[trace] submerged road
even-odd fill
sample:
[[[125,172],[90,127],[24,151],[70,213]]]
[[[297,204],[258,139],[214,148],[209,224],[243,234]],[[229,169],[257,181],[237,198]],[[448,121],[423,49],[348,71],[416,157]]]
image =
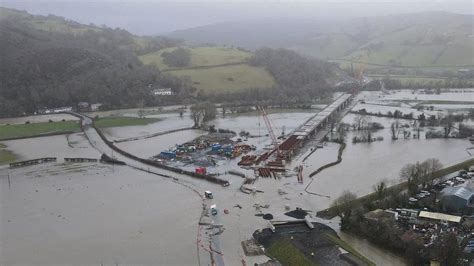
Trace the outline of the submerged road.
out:
[[[81,114],[71,112],[70,114],[80,118],[84,134],[93,148],[100,152],[118,160],[125,162],[127,166],[131,167],[137,170],[143,171],[163,177],[170,178],[172,182],[186,187],[198,195],[200,200],[205,204],[203,196],[201,194],[200,189],[190,182],[186,181],[191,177],[163,169],[154,167],[132,159],[116,152],[106,144],[97,131],[93,126],[93,122],[91,118]],[[197,247],[197,255],[198,265],[219,265],[224,265],[223,253],[215,252],[211,255],[206,249],[200,248],[199,241],[196,243]],[[221,250],[219,243],[219,235],[211,236],[212,245],[214,249]],[[199,256],[201,255],[200,251],[209,256]],[[197,230],[199,233],[201,227],[199,224]],[[197,217],[197,222],[200,220]],[[211,256],[214,258],[211,260]],[[214,264],[212,262],[213,259]]]

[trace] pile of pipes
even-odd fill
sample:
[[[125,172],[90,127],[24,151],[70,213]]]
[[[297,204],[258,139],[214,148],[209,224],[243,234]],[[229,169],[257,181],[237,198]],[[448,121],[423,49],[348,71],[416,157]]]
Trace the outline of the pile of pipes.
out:
[[[240,166],[250,166],[254,164],[256,160],[257,156],[255,155],[243,155],[241,161],[237,164]]]

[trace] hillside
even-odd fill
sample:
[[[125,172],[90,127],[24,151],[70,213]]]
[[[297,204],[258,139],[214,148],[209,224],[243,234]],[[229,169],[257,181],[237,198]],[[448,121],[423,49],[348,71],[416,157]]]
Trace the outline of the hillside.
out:
[[[159,69],[174,76],[185,78],[190,78],[193,87],[206,93],[212,92],[213,93],[226,92],[252,88],[269,88],[275,85],[274,79],[263,67],[251,66],[247,64],[247,60],[253,56],[253,53],[233,48],[219,47],[202,47],[186,48],[191,54],[191,61],[189,65],[181,68],[171,67],[163,62],[162,54],[177,49],[177,47],[159,50],[155,52],[143,55],[139,57],[144,64],[156,66]]]
[[[175,38],[161,37],[136,36],[122,29],[112,29],[105,26],[83,25],[57,16],[35,16],[22,11],[0,8],[0,47],[2,51],[0,58],[0,116],[13,116],[31,114],[41,109],[68,106],[75,106],[80,102],[103,103],[102,108],[123,108],[164,104],[172,104],[197,100],[224,101],[250,101],[280,99],[290,99],[294,102],[301,100],[308,101],[309,97],[318,97],[330,91],[330,86],[339,76],[340,69],[331,64],[318,60],[306,58],[294,52],[283,49],[264,49],[253,52],[239,48],[232,48],[221,46],[190,46]],[[150,97],[151,88],[172,88],[175,96],[165,97]]]
[[[222,23],[173,32],[167,35],[171,37],[182,38],[191,43],[212,43],[239,46],[248,49],[256,49],[263,46],[287,48],[322,59],[342,59],[363,60],[373,64],[377,64],[401,66],[421,66],[434,67],[474,65],[474,37],[473,32],[474,20],[472,15],[463,15],[441,12],[427,12],[424,13],[386,16],[334,21],[306,20],[275,20],[234,22]]]
[[[27,113],[32,113],[40,109],[67,106],[73,106],[82,101],[103,103],[105,107],[114,108],[131,107],[141,103],[154,104],[154,100],[148,97],[149,93],[148,85],[152,84],[168,86],[173,85],[177,92],[186,92],[184,82],[161,75],[153,68],[142,64],[131,47],[134,43],[134,36],[123,30],[86,26],[55,17],[32,16],[24,12],[0,8],[0,48],[2,52],[0,58],[0,116],[20,115]],[[47,31],[43,29],[43,25],[55,25],[49,26]],[[71,33],[68,29],[74,29]]]

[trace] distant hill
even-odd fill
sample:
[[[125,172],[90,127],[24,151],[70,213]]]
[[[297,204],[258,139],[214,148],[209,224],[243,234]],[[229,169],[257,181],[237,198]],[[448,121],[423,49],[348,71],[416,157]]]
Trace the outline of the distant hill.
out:
[[[323,59],[344,59],[361,60],[376,64],[411,66],[457,66],[474,65],[474,37],[473,33],[474,21],[474,16],[455,14],[443,12],[428,12],[424,13],[386,16],[336,21],[283,19],[281,20],[249,21],[221,23],[172,32],[167,36],[177,38],[183,38],[189,43],[197,44],[210,43],[222,45],[231,45],[248,49],[256,49],[260,47],[288,48],[304,54]]]
[[[104,108],[119,108],[161,104],[171,104],[183,101],[197,100],[253,102],[263,100],[269,101],[273,100],[297,102],[301,99],[308,101],[313,97],[319,97],[330,92],[332,84],[340,78],[341,71],[334,65],[319,60],[306,58],[292,51],[281,49],[264,49],[253,52],[244,49],[219,46],[192,46],[184,44],[179,38],[154,36],[137,36],[121,29],[112,29],[105,26],[85,25],[56,16],[35,16],[22,11],[0,8],[0,92],[0,116],[10,116],[34,113],[40,109],[75,105],[80,102],[102,103]],[[172,88],[176,95],[168,97],[150,97],[151,88]]]

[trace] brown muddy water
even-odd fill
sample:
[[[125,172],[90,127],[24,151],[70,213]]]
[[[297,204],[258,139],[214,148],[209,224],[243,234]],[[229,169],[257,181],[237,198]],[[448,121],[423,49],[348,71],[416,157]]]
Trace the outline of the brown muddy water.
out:
[[[286,204],[292,208],[301,207],[314,213],[327,207],[345,190],[350,190],[359,195],[370,193],[374,184],[381,180],[387,180],[392,183],[398,182],[398,172],[404,164],[436,157],[447,165],[469,158],[465,150],[471,144],[466,140],[442,139],[428,140],[424,139],[391,141],[388,126],[393,120],[372,118],[386,125],[386,129],[373,133],[384,137],[384,141],[367,144],[351,144],[352,131],[348,136],[348,144],[341,163],[314,176],[308,190],[321,196],[306,193],[305,188],[311,181],[308,174],[325,164],[336,160],[339,145],[330,143],[313,153],[305,162],[304,183],[299,185],[295,177],[283,177],[279,180],[269,179],[260,179],[253,185],[264,192],[250,195],[240,192],[239,188],[243,181],[239,176],[222,176],[232,183],[228,188],[173,173],[178,182],[125,167],[112,167],[100,164],[90,164],[86,166],[61,164],[63,157],[87,157],[98,158],[101,154],[92,147],[82,133],[77,134],[10,141],[3,142],[22,159],[31,159],[46,156],[55,156],[61,159],[58,163],[35,166],[14,170],[0,169],[0,264],[102,264],[197,265],[200,261],[204,266],[209,263],[209,255],[204,249],[196,247],[197,225],[201,212],[201,199],[190,187],[198,191],[212,190],[216,198],[206,204],[217,204],[220,213],[214,218],[214,222],[226,228],[216,241],[216,248],[223,252],[222,261],[226,265],[242,265],[242,258],[249,265],[267,260],[265,256],[247,257],[243,254],[240,241],[250,238],[254,231],[267,226],[267,221],[254,215],[261,212],[274,214],[275,220],[290,219],[284,215]],[[126,142],[117,144],[122,148],[140,157],[149,157],[178,143],[186,142],[204,133],[196,130],[188,130],[144,140]],[[189,117],[180,118],[178,114],[158,114],[163,120],[147,126],[115,128],[107,129],[107,135],[113,139],[155,133],[190,125]],[[219,117],[211,123],[218,127],[236,131],[245,130],[255,134],[267,134],[264,122],[255,115]],[[403,265],[399,258],[380,250],[366,242],[343,235],[342,238],[379,265]],[[287,133],[309,118],[312,113],[276,113],[270,115],[278,135],[284,126]],[[267,136],[248,140],[261,147],[271,142]],[[222,163],[223,170],[236,167],[236,160]],[[338,222],[317,220],[337,229]],[[253,204],[271,205],[267,208],[258,210]],[[349,115],[344,118],[346,122],[352,122],[353,116]],[[102,150],[107,150],[103,144],[97,143]],[[8,185],[7,175],[11,177],[11,186]],[[227,215],[222,214],[223,209],[230,210]],[[280,196],[279,189],[287,194]],[[295,158],[296,164],[303,156]]]

